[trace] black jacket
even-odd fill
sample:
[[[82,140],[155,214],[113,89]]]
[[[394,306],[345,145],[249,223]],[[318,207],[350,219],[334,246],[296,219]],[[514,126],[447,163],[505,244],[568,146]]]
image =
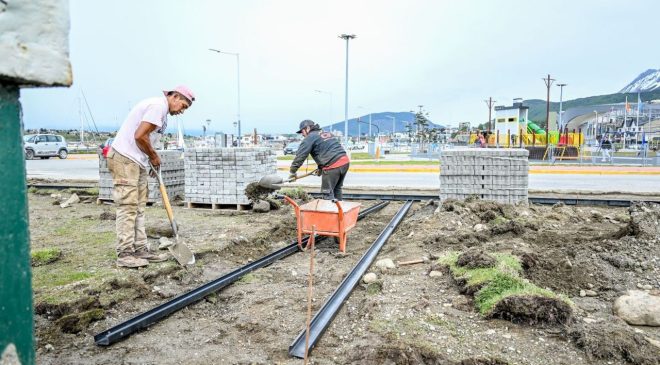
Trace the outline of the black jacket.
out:
[[[310,152],[312,157],[320,169],[328,166],[335,162],[341,157],[347,154],[337,139],[332,133],[319,130],[312,130],[303,140],[300,144],[295,157],[290,168],[290,173],[296,173],[297,171],[307,158]]]
[[[603,140],[605,141],[602,141],[601,146],[602,149],[606,149],[608,150],[612,149],[612,146],[611,141],[607,140]]]

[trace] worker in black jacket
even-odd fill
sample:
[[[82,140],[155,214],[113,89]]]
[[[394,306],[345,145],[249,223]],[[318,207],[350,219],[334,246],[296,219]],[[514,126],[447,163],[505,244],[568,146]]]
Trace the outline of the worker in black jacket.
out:
[[[296,173],[310,154],[316,163],[319,169],[319,175],[322,176],[321,192],[325,200],[342,200],[342,188],[344,179],[349,168],[349,159],[346,152],[337,139],[332,133],[322,131],[319,125],[310,120],[305,120],[300,123],[298,133],[303,135],[304,138],[300,144],[290,168],[290,178],[296,179]]]

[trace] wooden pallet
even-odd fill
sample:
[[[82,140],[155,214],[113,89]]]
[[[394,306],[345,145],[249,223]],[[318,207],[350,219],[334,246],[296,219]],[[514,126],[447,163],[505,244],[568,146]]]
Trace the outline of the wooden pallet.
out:
[[[228,210],[245,211],[253,209],[251,204],[231,204],[209,203],[185,202],[185,207],[190,209],[195,208],[199,209],[222,210]]]

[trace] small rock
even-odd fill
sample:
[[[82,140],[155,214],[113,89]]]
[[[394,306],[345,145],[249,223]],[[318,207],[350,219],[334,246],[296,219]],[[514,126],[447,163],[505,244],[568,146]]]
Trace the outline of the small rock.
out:
[[[58,193],[54,193],[50,195],[50,197],[56,199],[61,200],[62,196],[62,195]]]
[[[646,340],[652,345],[660,349],[660,341],[653,339],[649,337],[645,337]]]
[[[489,228],[486,225],[479,223],[480,224],[476,224],[473,228],[476,232],[481,232],[486,230]]]
[[[271,209],[269,201],[261,200],[258,202],[253,204],[252,210],[256,213],[268,213]]]
[[[174,241],[171,240],[166,237],[161,237],[159,240],[159,244],[158,249],[161,250],[166,249],[174,244]]]
[[[69,207],[73,204],[80,202],[80,199],[77,194],[73,193],[64,203],[60,204],[61,209],[62,208],[66,208]]]
[[[525,210],[521,212],[520,211],[520,216],[525,217],[529,217],[530,215],[531,214],[527,211]]]
[[[586,291],[584,290],[580,290],[579,295],[581,297],[586,297]]]
[[[376,267],[383,269],[395,269],[396,267],[392,259],[386,258],[387,259],[382,259],[377,261],[376,263]]]
[[[597,320],[593,318],[585,317],[584,319],[583,317],[583,322],[590,324],[592,324],[598,322]]]
[[[438,277],[442,277],[443,276],[443,272],[434,270],[429,273],[429,277],[434,278]]]
[[[509,334],[503,334],[502,337],[506,339],[511,339],[512,336]]]
[[[613,312],[629,324],[634,325],[660,326],[660,295],[654,295],[647,291],[633,290],[629,290],[626,294],[616,299],[613,306]]]
[[[643,291],[644,290],[648,290],[649,291],[653,289],[653,288],[650,284],[646,284],[642,286]]]
[[[49,343],[45,345],[46,352],[47,351],[52,351],[54,350],[54,346],[51,344]]]
[[[490,329],[486,331],[487,336],[488,335],[492,335],[496,333],[497,332],[493,329]]]
[[[290,270],[292,271],[290,272],[293,277],[295,277],[299,274],[294,270]]]
[[[365,284],[369,284],[376,281],[377,280],[377,276],[375,273],[371,272],[365,274],[362,279]]]
[[[247,244],[249,243],[248,239],[246,237],[242,236],[238,236],[231,239],[231,242],[236,245]]]
[[[594,297],[599,295],[598,294],[596,291],[592,290],[586,290],[585,292],[586,296],[590,297]]]
[[[594,287],[595,286],[591,283],[588,283],[587,285],[589,289],[593,289]]]

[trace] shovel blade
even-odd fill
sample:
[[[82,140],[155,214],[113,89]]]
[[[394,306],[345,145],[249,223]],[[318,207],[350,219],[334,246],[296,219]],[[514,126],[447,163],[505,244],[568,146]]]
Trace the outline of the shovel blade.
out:
[[[187,245],[183,242],[182,242],[177,238],[174,243],[174,244],[167,247],[169,251],[179,264],[183,266],[189,265],[193,265],[195,262],[195,257],[193,253]]]
[[[259,186],[264,188],[273,190],[277,190],[281,188],[281,185],[284,181],[282,177],[276,174],[271,174],[273,175],[268,175],[264,176],[259,180],[258,184]]]

